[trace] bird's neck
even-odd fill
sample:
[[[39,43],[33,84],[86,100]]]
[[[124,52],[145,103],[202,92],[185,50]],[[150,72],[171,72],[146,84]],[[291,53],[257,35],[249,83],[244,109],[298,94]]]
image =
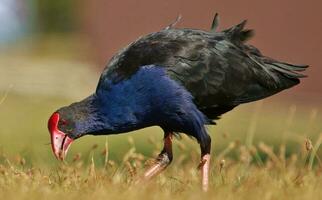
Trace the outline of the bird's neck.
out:
[[[75,127],[75,132],[78,133],[75,137],[80,137],[86,135],[109,134],[109,133],[114,131],[114,127],[111,124],[109,119],[110,115],[105,115],[105,113],[102,113],[101,102],[99,98],[98,98],[96,94],[94,94],[90,96],[79,102],[72,104],[68,107],[72,113],[75,118],[74,117]]]
[[[132,98],[119,91],[115,94],[109,95],[99,95],[95,94],[85,100],[84,104],[82,105],[88,108],[83,110],[88,113],[82,113],[82,115],[87,117],[87,122],[86,127],[81,128],[84,133],[91,135],[104,135],[122,133],[131,131],[153,125],[147,116],[146,103],[144,102],[140,105],[135,102]]]

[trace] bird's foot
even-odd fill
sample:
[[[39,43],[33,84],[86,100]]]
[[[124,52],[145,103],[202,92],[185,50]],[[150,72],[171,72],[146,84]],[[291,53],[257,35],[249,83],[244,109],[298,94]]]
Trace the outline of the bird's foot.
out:
[[[146,180],[148,180],[155,176],[161,172],[169,165],[171,161],[169,157],[166,153],[162,153],[164,154],[160,154],[153,165],[144,173],[144,177],[142,177]]]

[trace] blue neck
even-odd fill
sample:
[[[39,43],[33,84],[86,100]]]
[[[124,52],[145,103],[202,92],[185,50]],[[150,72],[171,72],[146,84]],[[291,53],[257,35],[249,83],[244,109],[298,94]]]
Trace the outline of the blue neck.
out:
[[[79,126],[79,131],[84,133],[96,135],[105,134],[112,134],[126,132],[154,125],[158,125],[165,130],[189,133],[197,138],[203,137],[205,133],[204,125],[207,121],[202,113],[196,107],[193,103],[191,94],[176,82],[168,77],[164,68],[153,66],[144,66],[128,79],[113,83],[113,78],[107,79],[101,79],[96,92],[90,99],[90,106],[87,125]]]
[[[96,105],[101,109],[97,109],[97,114],[102,117],[105,125],[104,129],[109,131],[107,133],[115,133],[126,132],[145,127],[155,125],[158,123],[158,110],[164,99],[158,98],[164,95],[160,93],[160,87],[166,88],[162,79],[166,78],[166,75],[163,69],[159,68],[154,68],[144,67],[136,73],[129,79],[117,83],[113,83],[113,79],[106,79],[96,91]]]

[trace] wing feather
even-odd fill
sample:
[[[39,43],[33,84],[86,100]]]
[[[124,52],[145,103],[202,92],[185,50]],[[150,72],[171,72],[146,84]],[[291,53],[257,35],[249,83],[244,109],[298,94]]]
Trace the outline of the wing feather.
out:
[[[131,44],[113,57],[101,76],[101,80],[98,85],[98,89],[101,87],[108,87],[100,83],[105,79],[112,79],[115,81],[121,81],[128,78],[138,70],[141,66],[148,65],[155,65],[166,68],[168,75],[181,84],[191,93],[197,106],[209,117],[213,119],[226,112],[239,104],[261,99],[276,93],[299,83],[299,78],[305,77],[297,72],[304,71],[307,66],[303,65],[294,65],[274,60],[262,55],[259,50],[252,46],[243,43],[253,35],[253,30],[244,29],[246,21],[221,32],[214,32],[218,24],[218,15],[216,15],[213,22],[211,32],[192,29],[174,29],[172,25],[162,31],[145,36]]]

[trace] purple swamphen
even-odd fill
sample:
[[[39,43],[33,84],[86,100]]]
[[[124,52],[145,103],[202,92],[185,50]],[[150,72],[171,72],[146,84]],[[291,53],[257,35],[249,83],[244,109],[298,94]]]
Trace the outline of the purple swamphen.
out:
[[[252,46],[244,43],[254,34],[252,30],[244,29],[246,21],[217,33],[218,18],[216,14],[210,31],[186,28],[182,29],[174,28],[175,22],[159,32],[152,33],[140,38],[121,50],[111,59],[100,77],[96,91],[84,100],[59,109],[53,113],[49,120],[48,125],[51,137],[52,149],[57,158],[63,160],[71,143],[76,139],[86,135],[106,135],[123,133],[151,126],[160,126],[164,131],[164,147],[153,166],[146,171],[143,179],[148,179],[159,173],[169,165],[172,160],[172,134],[184,133],[195,138],[201,146],[201,162],[202,188],[207,191],[211,145],[211,139],[206,130],[204,125],[212,125],[222,114],[231,110],[238,105],[262,99],[298,84],[304,75],[297,73],[306,69],[307,65],[294,65],[272,59],[261,54],[259,50]]]

